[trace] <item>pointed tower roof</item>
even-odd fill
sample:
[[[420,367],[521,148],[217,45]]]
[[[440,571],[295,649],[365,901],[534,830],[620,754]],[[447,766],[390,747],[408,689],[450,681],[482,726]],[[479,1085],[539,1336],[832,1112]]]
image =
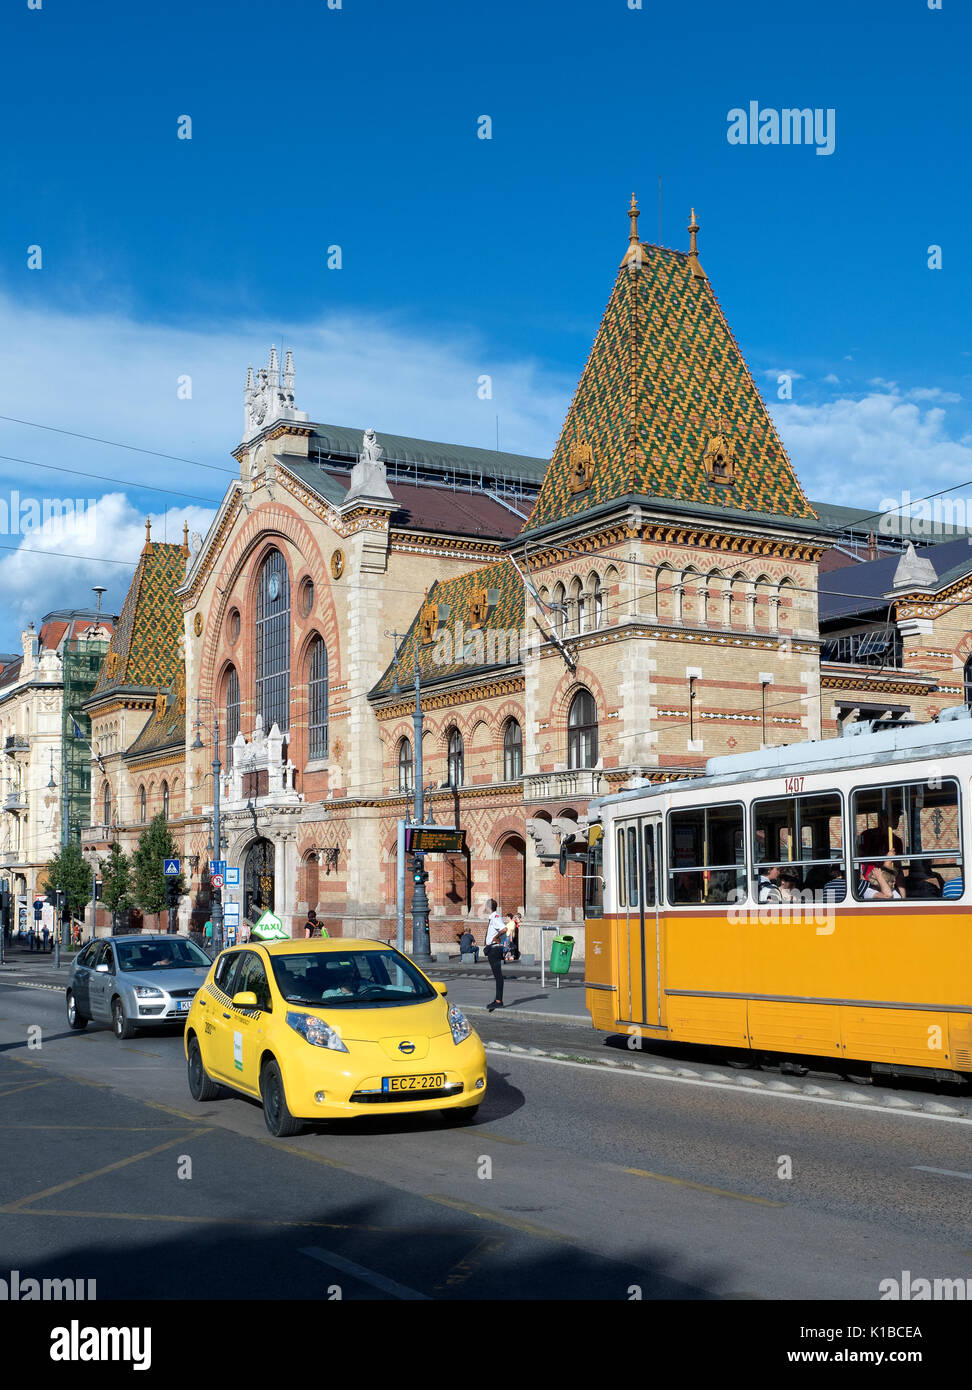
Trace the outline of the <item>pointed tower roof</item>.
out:
[[[183,633],[183,610],[175,591],[185,578],[186,558],[181,545],[146,541],[91,698],[95,700],[118,687],[152,690],[168,689],[183,665],[179,654]]]
[[[530,531],[625,497],[651,497],[810,521],[817,517],[802,488],[699,260],[694,208],[689,226],[689,253],[642,243],[637,238],[637,204],[632,194],[630,242],[526,531]]]

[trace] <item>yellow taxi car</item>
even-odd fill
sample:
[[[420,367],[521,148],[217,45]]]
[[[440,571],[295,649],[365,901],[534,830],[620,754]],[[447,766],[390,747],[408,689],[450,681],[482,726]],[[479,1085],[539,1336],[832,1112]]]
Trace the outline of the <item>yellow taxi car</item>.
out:
[[[441,1109],[460,1122],[472,1120],[486,1093],[486,1058],[482,1041],[458,1008],[445,1002],[446,985],[433,983],[407,956],[382,942],[353,939],[307,939],[253,943],[221,953],[194,999],[184,1029],[189,1091],[200,1103],[217,1098],[223,1085],[262,1100],[267,1129],[278,1138],[298,1133],[306,1122],[375,1113],[410,1113]]]

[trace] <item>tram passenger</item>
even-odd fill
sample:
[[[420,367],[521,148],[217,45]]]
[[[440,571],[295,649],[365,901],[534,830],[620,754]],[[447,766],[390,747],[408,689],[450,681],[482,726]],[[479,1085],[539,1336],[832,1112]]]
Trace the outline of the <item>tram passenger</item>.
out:
[[[932,868],[930,859],[917,859],[911,861],[909,872],[905,880],[908,898],[941,898],[944,885],[942,877]]]
[[[905,895],[896,886],[895,866],[888,861],[882,864],[872,864],[868,866],[864,875],[861,897],[865,900],[880,900],[900,899]]]
[[[844,866],[842,862],[836,861],[830,865],[829,877],[822,890],[822,897],[824,902],[840,902],[845,899],[847,890],[844,871]]]
[[[779,878],[781,897],[784,902],[798,902],[802,900],[801,881],[801,874],[797,868],[787,866],[781,870]]]
[[[964,891],[964,879],[960,872],[959,875],[945,882],[942,895],[944,900],[955,900],[961,898]]]
[[[760,872],[758,880],[758,902],[763,903],[775,903],[784,901],[780,884],[781,866],[774,865]]]

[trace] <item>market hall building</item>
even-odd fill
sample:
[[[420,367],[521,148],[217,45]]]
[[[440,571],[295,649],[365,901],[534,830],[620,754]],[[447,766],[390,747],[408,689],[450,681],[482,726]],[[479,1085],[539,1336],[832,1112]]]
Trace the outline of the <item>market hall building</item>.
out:
[[[822,691],[817,603],[818,563],[835,536],[800,484],[700,262],[693,214],[687,253],[641,243],[632,199],[628,245],[551,461],[313,423],[297,406],[292,355],[248,375],[239,469],[204,540],[146,550],[91,707],[93,733],[100,709],[127,720],[122,744],[113,730],[121,803],[106,776],[93,790],[91,842],[132,845],[165,777],[168,818],[193,879],[180,921],[197,925],[209,915],[214,759],[219,759],[224,860],[240,867],[243,916],[271,906],[295,932],[311,906],[333,934],[394,937],[396,823],[410,814],[414,784],[415,669],[422,679],[424,819],[463,828],[468,852],[427,859],[433,947],[453,948],[470,918],[478,935],[487,898],[524,913],[524,949],[536,949],[540,923],[564,924],[583,943],[583,886],[579,863],[561,876],[555,858],[563,836],[582,831],[590,798],[633,783],[696,774],[710,756],[834,733],[831,698]],[[165,634],[165,657],[153,688],[147,660],[114,698],[107,685],[123,673],[126,637],[152,628]],[[154,798],[142,786],[153,771]]]

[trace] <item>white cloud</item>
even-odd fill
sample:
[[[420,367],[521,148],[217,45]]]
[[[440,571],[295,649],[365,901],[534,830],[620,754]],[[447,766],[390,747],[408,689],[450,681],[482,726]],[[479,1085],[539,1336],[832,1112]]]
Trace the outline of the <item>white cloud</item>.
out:
[[[908,491],[915,497],[972,480],[972,439],[951,437],[946,426],[946,412],[938,406],[926,407],[884,392],[812,406],[771,402],[771,413],[807,495],[850,506],[877,507],[882,500]]]
[[[962,398],[960,394],[935,387],[931,388],[913,388],[904,393],[907,399],[918,401],[937,401],[943,404],[955,404],[961,402]]]
[[[42,616],[51,609],[93,607],[96,601],[90,587],[100,583],[108,588],[103,601],[104,612],[119,612],[145,539],[145,515],[134,507],[124,494],[115,492],[97,499],[94,508],[72,516],[54,517],[26,534],[4,534],[1,544],[16,548],[0,550],[0,590],[5,596],[2,650],[19,650],[19,633],[32,619],[37,627]],[[211,510],[194,506],[173,508],[164,513],[150,513],[153,540],[183,541],[183,519],[189,522],[190,530],[206,531],[212,516]],[[0,497],[0,517],[5,502],[9,508],[9,492]]]
[[[836,385],[840,385],[840,380],[834,373],[828,373],[822,380],[827,384]]]
[[[19,627],[48,608],[87,605],[91,583],[109,584],[106,607],[118,608],[119,567],[100,563],[98,556],[137,555],[142,533],[136,519],[139,506],[168,517],[169,539],[181,539],[183,516],[201,530],[203,510],[216,506],[237,468],[229,452],[241,440],[245,367],[265,364],[271,341],[281,350],[281,325],[249,322],[204,328],[140,323],[122,313],[87,314],[22,307],[0,294],[0,373],[18,389],[5,397],[2,414],[210,465],[197,467],[0,420],[0,499],[17,489],[24,498],[103,498],[98,541],[86,550],[75,533],[56,557],[31,557],[27,548],[43,545],[37,534],[23,540],[23,550],[0,561],[7,619],[0,623],[0,650],[17,648]],[[548,458],[569,405],[573,380],[525,356],[493,354],[472,330],[447,335],[416,332],[392,319],[347,314],[282,327],[295,356],[297,405],[315,421],[494,449],[498,413],[500,449]],[[178,398],[179,377],[191,377],[191,399]],[[62,466],[101,476],[93,479],[51,470]],[[482,377],[490,377],[490,397],[480,399]],[[17,544],[16,536],[0,536],[0,545]],[[118,536],[103,530],[110,522],[121,527]],[[15,460],[47,465],[38,470]]]

